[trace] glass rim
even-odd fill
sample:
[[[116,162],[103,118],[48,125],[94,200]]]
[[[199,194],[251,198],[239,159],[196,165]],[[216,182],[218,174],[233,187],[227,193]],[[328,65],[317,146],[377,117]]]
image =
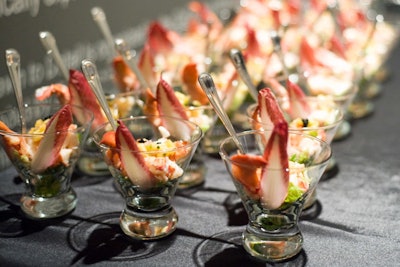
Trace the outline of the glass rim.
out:
[[[335,110],[336,119],[333,123],[326,125],[321,126],[309,127],[296,128],[290,127],[290,126],[288,122],[288,127],[289,131],[300,131],[298,132],[305,131],[325,130],[328,130],[337,126],[345,120],[344,116],[345,117],[343,112],[339,106],[337,110]],[[249,114],[251,109],[252,110],[254,111],[254,107],[256,107],[257,103],[254,103],[248,107],[246,111],[247,115],[247,118],[252,122],[258,123],[263,126],[263,123],[258,121],[254,119]],[[265,129],[268,130],[272,130],[270,129]]]
[[[316,167],[322,165],[326,163],[331,159],[332,155],[332,149],[330,144],[325,141],[311,135],[305,133],[301,133],[297,131],[293,131],[289,130],[289,135],[303,136],[310,139],[314,140],[323,145],[328,151],[327,157],[317,163],[313,163],[309,166],[304,166],[307,168]],[[231,159],[230,154],[224,147],[229,141],[234,143],[232,135],[222,140],[220,146],[219,153],[222,159],[226,161],[231,163],[235,163],[235,165],[244,165]],[[249,131],[244,131],[240,133],[237,133],[237,137],[242,137],[256,134],[261,136],[265,132],[271,132],[274,130],[247,130]],[[294,168],[289,168],[290,170],[303,169],[305,167],[299,167],[300,168],[292,167]],[[268,170],[281,170],[281,168],[268,168]],[[234,149],[237,150],[239,149]],[[254,155],[256,154],[251,154]]]
[[[188,142],[187,144],[177,147],[180,149],[186,149],[201,141],[203,137],[204,133],[200,127],[200,126],[195,123],[191,122],[190,120],[186,120],[181,118],[171,116],[159,115],[143,115],[139,116],[131,116],[119,119],[122,121],[145,120],[149,122],[148,118],[159,118],[161,117],[168,118],[185,122],[187,124],[194,126],[194,128],[198,133],[194,140],[183,140]],[[101,124],[96,128],[94,130],[92,136],[93,140],[98,147],[108,149],[112,149],[116,151],[130,151],[134,153],[148,154],[152,154],[166,152],[172,152],[178,148],[172,148],[154,151],[142,151],[125,149],[120,149],[103,144],[100,144],[100,138],[99,132],[103,129],[110,126],[110,121],[105,123]]]
[[[187,110],[191,111],[194,110],[213,110],[213,108],[211,104],[206,104],[208,105],[194,105],[184,106],[184,109]]]
[[[107,101],[111,101],[122,97],[126,97],[130,96],[134,97],[138,97],[140,93],[135,91],[127,91],[125,92],[107,93],[105,96],[105,97]]]
[[[50,134],[66,132],[80,132],[85,131],[86,128],[89,128],[94,119],[94,115],[93,112],[87,109],[82,106],[69,104],[71,107],[80,109],[80,110],[88,115],[89,120],[83,124],[79,126],[79,125],[74,129],[68,129],[61,131],[55,131],[44,133],[30,133],[26,132],[26,133],[12,131],[11,127],[12,132],[4,131],[0,129],[0,135],[20,137],[32,137],[45,136]],[[68,104],[48,103],[35,103],[31,104],[24,104],[24,108],[33,108],[46,107],[44,106],[51,107],[59,107],[59,109],[63,107]],[[0,116],[8,112],[12,112],[16,111],[18,115],[18,118],[20,118],[19,111],[18,107],[15,106],[0,110]],[[73,115],[74,120],[77,120],[74,114]],[[41,118],[36,118],[35,122]],[[9,125],[5,124],[7,127]],[[77,123],[72,123],[75,124]]]

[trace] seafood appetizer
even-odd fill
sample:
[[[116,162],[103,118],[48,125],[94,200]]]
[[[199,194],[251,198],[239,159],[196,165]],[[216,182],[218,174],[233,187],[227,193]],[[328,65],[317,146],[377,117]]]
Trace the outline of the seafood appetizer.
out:
[[[198,126],[188,120],[182,119],[186,114],[174,108],[164,94],[156,95],[160,102],[169,105],[162,112],[176,115],[175,117],[160,115],[137,116],[118,120],[116,129],[111,129],[109,124],[104,124],[94,132],[94,140],[102,152],[105,160],[116,183],[125,199],[126,206],[121,215],[120,225],[125,234],[136,239],[144,240],[160,238],[170,234],[175,230],[178,217],[170,203],[180,181],[183,176],[202,137],[202,131]]]
[[[281,113],[282,112],[290,130],[296,131],[297,130],[321,139],[330,143],[334,136],[338,127],[343,119],[343,115],[339,106],[334,102],[332,97],[323,95],[312,97],[306,96],[300,86],[292,82],[288,79],[286,82],[286,88],[277,82],[274,89],[266,88],[259,91],[259,97],[258,101],[264,100],[270,102],[275,102],[274,105],[278,105]],[[260,104],[254,104],[248,108],[248,114],[251,119],[251,128],[256,130],[263,129],[269,129],[272,124],[262,124],[261,109]],[[274,97],[279,93],[280,97]]]
[[[20,129],[17,118],[18,110],[14,108],[6,110],[0,112],[0,136],[2,146],[8,157],[26,186],[26,190],[21,199],[21,209],[29,216],[35,218],[52,218],[66,214],[74,208],[76,203],[76,195],[71,187],[70,180],[76,164],[81,154],[82,146],[86,141],[94,115],[89,111],[80,107],[68,104],[60,105],[39,104],[26,106],[25,118],[28,127],[25,131]]]
[[[289,140],[289,126],[278,104],[273,95],[269,90],[266,89],[260,92],[258,109],[260,120],[265,128],[272,131],[267,132],[260,142],[260,146],[265,147],[264,155],[238,154],[232,156],[231,161],[233,162],[232,171],[232,176],[243,185],[243,187],[252,198],[260,199],[265,207],[272,209],[278,208],[285,202],[292,202],[298,199],[308,188],[311,180],[307,177],[306,166],[313,161],[314,157],[320,152],[320,147],[316,146],[314,142],[308,142],[308,139],[301,136],[291,135]],[[264,168],[281,170],[268,173]]]
[[[23,134],[19,134],[13,131],[4,123],[0,120],[0,130],[9,135],[2,135],[3,142],[5,150],[12,162],[20,166],[26,166],[26,169],[36,174],[50,173],[54,172],[54,169],[67,167],[69,163],[69,159],[76,149],[79,142],[79,136],[71,135],[68,131],[76,129],[77,125],[72,123],[72,109],[70,105],[66,105],[50,118],[44,119],[38,119],[35,124],[27,133],[27,135],[33,135],[38,134],[37,138],[24,138]]]

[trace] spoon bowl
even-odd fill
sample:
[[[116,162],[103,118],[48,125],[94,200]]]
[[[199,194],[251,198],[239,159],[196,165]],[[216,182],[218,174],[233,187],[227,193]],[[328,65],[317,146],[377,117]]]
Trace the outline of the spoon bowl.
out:
[[[101,84],[96,65],[90,60],[86,59],[82,60],[82,70],[88,82],[96,96],[112,128],[115,130],[117,127],[111,111],[108,104]]]
[[[222,101],[220,99],[216,90],[214,82],[210,74],[206,73],[202,73],[198,79],[200,84],[202,88],[205,92],[207,96],[215,111],[233,140],[240,152],[244,151],[241,143],[240,143],[235,130],[228,116],[223,107]]]

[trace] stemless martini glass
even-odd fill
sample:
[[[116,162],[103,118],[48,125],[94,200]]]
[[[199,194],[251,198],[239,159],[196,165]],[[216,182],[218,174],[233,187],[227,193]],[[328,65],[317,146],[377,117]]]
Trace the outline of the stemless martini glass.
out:
[[[25,111],[26,131],[22,131],[19,119],[19,110],[15,108],[0,111],[0,120],[9,128],[1,127],[0,134],[3,147],[25,185],[25,191],[21,198],[21,210],[31,219],[45,219],[59,217],[70,212],[75,208],[78,197],[71,186],[71,177],[75,166],[87,137],[93,118],[93,114],[81,107],[72,106],[73,114],[79,114],[79,120],[73,115],[72,126],[66,127],[60,127],[62,118],[57,121],[57,125],[44,132],[48,125],[47,119],[54,115],[63,107],[62,105],[38,104],[24,107]]]
[[[125,207],[120,217],[120,227],[126,235],[139,240],[154,240],[170,235],[176,228],[178,216],[175,210],[171,205],[171,200],[186,169],[203,135],[200,127],[191,122],[177,118],[162,116],[152,116],[151,115],[126,118],[120,120],[135,138],[137,145],[136,149],[115,146],[103,141],[111,130],[109,123],[103,125],[94,132],[93,137],[103,154],[106,162],[125,199]],[[181,136],[182,128],[175,131],[169,131],[164,127],[160,126],[156,127],[157,121],[169,119],[169,123],[191,128],[191,132],[186,138]],[[132,164],[137,161],[141,163],[133,169]],[[122,161],[126,157],[132,157],[132,161]],[[120,142],[116,138],[113,142]],[[115,135],[118,136],[118,129]]]
[[[289,158],[297,157],[309,148],[315,149],[313,154],[303,166],[295,163],[289,164],[289,168],[269,168],[263,169],[252,162],[236,161],[233,157],[241,153],[233,148],[236,144],[231,136],[222,142],[220,149],[220,154],[223,160],[246,210],[249,220],[246,229],[243,233],[242,238],[243,247],[252,256],[263,261],[279,262],[293,257],[301,251],[303,242],[303,236],[298,226],[299,217],[305,203],[312,194],[331,156],[331,148],[326,142],[311,136],[289,131],[288,145],[287,149]],[[262,179],[266,179],[270,176],[274,176],[278,173],[289,172],[290,178],[288,193],[283,203],[278,207],[271,208],[264,199],[265,194],[260,193],[258,182],[252,183],[245,177],[237,176],[238,173],[247,173],[249,177],[253,175],[259,176],[261,172],[266,172]],[[265,145],[261,143],[267,131],[247,131],[238,134],[238,138],[243,147],[242,154],[254,156],[263,156]],[[242,170],[237,173],[237,169]]]
[[[315,119],[307,118],[295,118],[291,119],[287,113],[285,116],[288,120],[290,131],[313,136],[324,141],[325,142],[330,145],[333,140],[338,129],[343,121],[343,114],[341,108],[334,102],[330,101],[330,98],[325,96],[318,96],[316,97],[307,97],[307,102],[311,108],[318,118],[320,124],[317,124]],[[316,202],[317,198],[316,194],[317,190],[314,191],[304,204],[302,217],[313,217],[314,210],[312,208]],[[257,105],[255,104],[249,107],[247,111],[249,118],[251,127],[254,129],[263,130],[270,130],[261,122],[252,116]],[[337,164],[332,155],[327,166],[324,170],[323,177],[328,177],[330,171],[334,169],[335,165]],[[306,119],[308,125],[304,125]],[[320,122],[324,120],[324,124]]]

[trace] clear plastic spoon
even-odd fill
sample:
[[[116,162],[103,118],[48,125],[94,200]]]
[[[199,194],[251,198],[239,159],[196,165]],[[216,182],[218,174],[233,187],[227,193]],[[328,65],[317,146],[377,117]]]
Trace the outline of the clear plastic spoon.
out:
[[[21,132],[23,133],[27,132],[26,131],[25,110],[23,102],[22,88],[21,84],[20,65],[20,56],[18,52],[14,49],[7,49],[5,53],[6,61],[9,73],[13,87],[18,107],[20,116],[21,126]]]
[[[239,140],[232,124],[229,118],[224,109],[221,101],[216,90],[214,82],[210,74],[208,73],[203,73],[199,75],[198,80],[202,88],[206,94],[209,100],[220,119],[235,143],[241,153],[244,154],[244,150],[242,145]]]
[[[81,65],[82,71],[84,74],[86,79],[91,87],[97,98],[99,103],[101,106],[113,130],[116,130],[117,126],[114,119],[112,115],[112,113],[109,107],[101,84],[96,65],[90,60],[88,59],[83,59]]]
[[[63,61],[57,46],[56,41],[54,37],[50,32],[46,31],[42,31],[39,33],[39,37],[45,49],[47,54],[50,54],[53,58],[56,64],[60,70],[64,78],[68,83],[69,80],[69,74],[68,69],[65,65]]]
[[[230,52],[230,58],[241,78],[248,88],[251,96],[257,103],[258,99],[258,91],[256,87],[254,85],[249,74],[242,54],[240,50],[236,49],[231,49]]]

